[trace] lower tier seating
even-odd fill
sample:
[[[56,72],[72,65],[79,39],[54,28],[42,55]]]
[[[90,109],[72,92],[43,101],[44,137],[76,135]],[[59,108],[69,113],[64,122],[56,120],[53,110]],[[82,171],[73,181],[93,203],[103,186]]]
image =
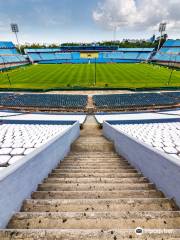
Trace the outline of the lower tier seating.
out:
[[[15,107],[32,107],[53,108],[84,108],[87,104],[87,96],[85,95],[63,95],[57,94],[59,95],[47,94],[24,94],[20,95],[14,94],[0,94],[0,105],[4,106]]]
[[[158,105],[171,105],[179,103],[179,100],[173,97],[174,96],[169,96],[164,94],[154,93],[141,93],[137,94],[123,94],[103,95],[95,95],[93,98],[94,103],[96,107],[101,108],[116,108],[135,107],[153,106]]]

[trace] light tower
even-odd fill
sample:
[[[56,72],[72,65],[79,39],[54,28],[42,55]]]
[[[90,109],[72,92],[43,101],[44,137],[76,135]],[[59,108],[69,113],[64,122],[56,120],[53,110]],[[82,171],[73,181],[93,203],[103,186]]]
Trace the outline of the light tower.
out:
[[[13,33],[15,33],[16,38],[19,50],[22,55],[22,53],[20,47],[19,41],[18,38],[19,29],[18,24],[14,23],[11,24],[11,29]]]
[[[167,23],[163,22],[161,23],[160,23],[159,27],[159,31],[161,35],[160,36],[159,43],[157,51],[160,49],[160,46],[163,34],[166,30]]]

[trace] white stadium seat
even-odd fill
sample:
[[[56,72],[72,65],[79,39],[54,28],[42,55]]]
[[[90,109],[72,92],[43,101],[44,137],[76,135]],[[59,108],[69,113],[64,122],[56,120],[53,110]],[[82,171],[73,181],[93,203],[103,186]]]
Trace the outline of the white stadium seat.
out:
[[[180,158],[180,122],[166,122],[162,123],[156,123],[128,124],[124,124],[114,125],[115,128],[119,130],[128,135],[138,139],[139,141],[147,144],[154,147],[157,150],[164,153],[168,154],[173,157]]]
[[[6,165],[11,157],[10,155],[0,155],[0,166],[2,166]]]
[[[17,162],[22,160],[22,158],[36,150],[38,148],[45,144],[52,139],[70,127],[72,125],[62,125],[56,124],[58,125],[42,124],[3,124],[1,125],[0,126],[0,167],[8,167],[8,166],[16,163]]]
[[[14,156],[10,159],[8,163],[11,165],[17,162],[23,158],[25,156],[23,155],[17,155],[19,156]]]

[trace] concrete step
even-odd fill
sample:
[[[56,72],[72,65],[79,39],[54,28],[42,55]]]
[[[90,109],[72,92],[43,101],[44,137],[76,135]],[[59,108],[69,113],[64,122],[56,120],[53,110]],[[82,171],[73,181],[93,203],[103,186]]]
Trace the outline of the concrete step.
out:
[[[107,159],[122,159],[124,158],[116,154],[111,154],[111,152],[98,152],[96,153],[92,151],[93,152],[82,152],[82,154],[78,152],[73,152],[66,157],[64,158],[67,159],[79,159],[77,158],[81,159],[91,157],[89,158],[96,159],[104,159],[102,158]]]
[[[111,142],[107,142],[101,139],[100,139],[96,141],[92,140],[92,141],[85,140],[85,138],[82,140],[77,140],[75,144],[72,144],[72,150],[76,149],[80,146],[83,147],[81,146],[85,147],[89,145],[89,148],[87,148],[91,151],[92,151],[91,146],[94,148],[96,146],[97,146],[99,147],[94,149],[97,149],[94,151],[100,151],[99,148],[100,150],[103,146],[104,149],[104,146],[110,147],[110,150],[114,149],[114,147],[112,143]],[[109,148],[106,148],[105,151],[109,151]]]
[[[96,151],[86,152],[88,151],[80,153],[76,151],[71,151],[71,153],[64,159],[69,158],[87,158],[89,157],[93,159],[93,158],[97,159],[99,158],[112,159],[110,158],[114,159],[112,158],[117,159],[124,159],[121,157],[117,154],[111,154],[111,152],[104,152],[106,151],[100,152],[94,152]]]
[[[122,178],[92,178],[94,177],[90,178],[86,177],[88,178],[48,178],[43,181],[46,183],[147,183],[149,182],[148,179],[147,179],[143,177]]]
[[[76,155],[72,156],[70,158],[70,156],[64,159],[64,161],[69,160],[73,160],[71,161],[77,160],[75,161],[80,160],[78,161],[86,160],[86,161],[90,160],[94,162],[94,161],[98,161],[96,162],[100,161],[103,162],[104,160],[104,163],[110,161],[120,161],[127,162],[127,160],[123,160],[125,159],[119,157],[115,157],[109,156],[107,155],[103,157],[104,156],[100,155],[93,157],[89,155],[81,155],[81,157],[79,156],[74,156]]]
[[[72,151],[77,151],[79,152],[84,151],[82,152],[88,151],[92,152],[93,151],[114,151],[114,147],[112,143],[105,143],[99,144],[98,142],[96,143],[89,143],[85,144],[87,143],[81,144],[81,143],[74,145],[72,145]]]
[[[99,156],[95,157],[87,156],[82,157],[84,156],[78,157],[79,156],[75,157],[75,156],[73,157],[68,157],[64,159],[64,161],[68,160],[71,161],[69,160],[74,161],[79,161],[77,160],[82,161],[82,160],[86,161],[91,160],[91,162],[97,161],[98,162],[105,162],[103,163],[115,161],[118,162],[116,161],[120,162],[118,161],[128,162],[122,158],[117,157],[105,156],[107,157]]]
[[[65,159],[62,161],[60,162],[63,163],[67,163],[65,162],[70,163],[68,162],[72,163],[74,162],[83,163],[83,161],[85,162],[92,163],[96,162],[98,164],[111,164],[112,162],[114,163],[125,164],[129,164],[128,161],[125,160],[120,158],[108,158],[110,157],[106,158],[92,158],[88,157],[90,158],[69,158]]]
[[[128,162],[122,158],[117,157],[105,156],[107,157],[99,156],[95,157],[87,156],[83,156],[79,157],[73,156],[75,157],[68,157],[64,159],[64,161],[69,160],[70,162],[70,160],[72,161],[77,160],[75,161],[79,160],[80,161],[85,160],[83,161],[87,160],[85,161],[91,160],[92,162],[97,161],[97,162],[100,161],[106,163],[106,160],[108,163],[108,161],[112,162],[110,161],[119,161]]]
[[[51,172],[54,173],[113,173],[111,172],[116,173],[137,173],[137,170],[133,168],[126,168],[104,169],[80,169],[82,168],[77,169],[77,168],[75,169],[71,168],[73,169],[64,168],[62,169],[56,169]]]
[[[35,199],[81,199],[82,197],[85,199],[106,199],[113,198],[111,199],[118,198],[161,198],[165,196],[159,191],[155,190],[117,190],[115,191],[37,191],[33,193],[32,194],[32,198]]]
[[[74,154],[73,156],[66,156],[68,157],[64,158],[64,161],[69,160],[73,160],[71,161],[77,160],[75,161],[80,160],[87,160],[91,159],[93,161],[95,160],[100,161],[100,159],[103,163],[103,161],[106,162],[105,160],[110,161],[116,161],[114,160],[119,161],[128,162],[128,161],[121,157],[115,156],[110,156],[107,154],[106,156],[105,154],[101,155],[100,154],[97,156],[93,156],[95,157],[85,154],[87,155],[80,155],[78,156]]]
[[[133,183],[135,184],[129,183],[131,184],[125,183],[109,183],[111,184],[105,183],[93,183],[95,184],[89,183],[75,183],[77,184],[69,183],[60,183],[62,184],[56,183],[42,183],[44,184],[40,184],[38,188],[38,191],[100,191],[104,190],[108,191],[123,190],[142,190],[155,189],[155,188],[154,184],[148,183]]]
[[[89,165],[85,164],[78,164],[75,162],[71,164],[68,164],[64,162],[65,163],[60,164],[56,169],[67,169],[65,168],[72,169],[80,169],[78,168],[85,169],[112,169],[123,168],[132,169],[132,166],[127,164],[114,163],[113,165],[109,163],[110,164],[87,164]]]
[[[81,144],[101,144],[99,145],[104,144],[113,144],[105,139],[106,138],[100,137],[94,137],[96,138],[92,137],[87,137],[89,138],[85,137],[81,137],[83,138],[79,138],[74,144],[74,146]]]
[[[85,136],[82,137],[77,140],[74,144],[86,142],[87,142],[87,144],[89,139],[89,142],[100,143],[104,142],[107,143],[112,143],[110,141],[103,137],[103,135],[101,136],[92,136],[94,135],[88,137],[88,138]]]
[[[75,178],[94,177],[92,178],[97,177],[114,178],[123,178],[127,177],[125,178],[134,177],[142,177],[143,175],[139,173],[134,172],[136,173],[129,172],[131,173],[125,172],[127,173],[120,172],[122,173],[53,173],[49,174],[49,177],[60,178]]]
[[[33,240],[75,240],[79,239],[92,240],[127,240],[131,239],[136,240],[176,240],[180,239],[180,230],[170,229],[166,229],[166,231],[159,229],[152,229],[154,230],[148,229],[144,230],[144,232],[140,237],[136,234],[134,229],[127,230],[115,229],[113,228],[109,230],[97,229],[45,229],[47,230],[27,229],[21,230],[15,229],[11,230],[9,229],[0,231],[0,239],[5,240]]]
[[[45,199],[36,199],[38,200],[29,199],[24,202],[22,209],[22,211],[29,212],[85,212],[89,212],[113,211],[144,211],[148,209],[150,211],[164,211],[177,210],[176,206],[166,198],[143,198],[145,199],[137,198],[124,198],[120,199],[51,199],[53,200]]]
[[[128,162],[122,161],[124,160],[120,160],[106,161],[105,159],[101,160],[95,160],[95,159],[93,160],[89,158],[90,159],[82,160],[66,160],[61,162],[62,164],[66,164],[68,165],[72,164],[87,165],[93,165],[91,164],[98,165],[104,164],[111,165],[115,165],[113,164],[117,165],[119,164],[122,165],[128,165]]]
[[[8,228],[15,229],[55,229],[59,228],[68,229],[68,228],[75,229],[103,229],[107,230],[112,228],[125,229],[135,229],[140,225],[142,228],[155,229],[159,228],[164,229],[178,229],[180,225],[180,211],[147,211],[143,212],[139,211],[121,211],[119,212],[115,211],[113,212],[51,212],[47,213],[37,212],[21,212],[14,215],[8,225]]]
[[[83,156],[81,157],[87,156],[96,157],[100,156],[104,156],[107,157],[105,156],[112,157],[119,157],[119,156],[116,152],[112,151],[111,152],[109,151],[104,150],[103,152],[99,151],[83,152],[82,151],[82,155],[80,152],[76,151],[71,151],[68,156],[70,157],[75,156]]]

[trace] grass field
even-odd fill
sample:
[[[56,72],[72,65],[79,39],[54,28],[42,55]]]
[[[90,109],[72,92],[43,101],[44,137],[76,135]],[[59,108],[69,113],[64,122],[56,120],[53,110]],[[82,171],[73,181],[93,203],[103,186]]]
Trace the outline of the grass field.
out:
[[[168,84],[169,79],[171,72],[171,70],[165,67],[155,66],[148,64],[96,64],[96,85],[95,82],[95,64],[74,64],[70,65],[64,64],[54,65],[33,65],[16,69],[6,72],[0,74],[0,88],[15,88],[38,89],[63,88],[76,87],[98,87],[102,88],[106,87],[113,88],[149,88],[173,86],[174,87],[180,87],[180,71],[174,70],[172,76],[170,83]],[[7,76],[7,72],[11,82],[11,87],[10,87]]]

